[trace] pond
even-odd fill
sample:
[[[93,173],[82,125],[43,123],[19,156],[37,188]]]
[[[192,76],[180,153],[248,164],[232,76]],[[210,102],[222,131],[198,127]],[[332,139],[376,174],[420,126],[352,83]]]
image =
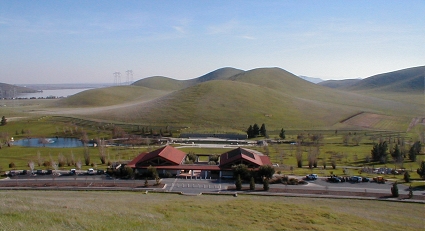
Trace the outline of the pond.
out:
[[[82,147],[83,145],[82,141],[76,138],[32,138],[28,139],[23,139],[17,140],[12,142],[13,145],[28,147],[44,147],[61,148]]]

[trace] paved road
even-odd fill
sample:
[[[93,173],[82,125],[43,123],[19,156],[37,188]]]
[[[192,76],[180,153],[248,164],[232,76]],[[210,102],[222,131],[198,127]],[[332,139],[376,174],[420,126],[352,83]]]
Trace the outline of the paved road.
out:
[[[326,181],[326,178],[320,178],[310,182],[306,185],[294,185],[272,184],[271,183],[270,188],[292,189],[305,189],[320,190],[339,191],[362,192],[390,193],[392,185],[391,183],[379,184],[372,182],[352,183],[348,182],[338,183],[331,183]],[[170,192],[181,192],[187,194],[198,194],[202,192],[216,192],[226,191],[229,186],[234,186],[234,181],[230,180],[191,179],[166,178],[161,180],[165,186],[162,190]],[[54,178],[50,175],[34,176],[27,175],[25,176],[16,176],[9,179],[0,180],[0,185],[12,182],[21,185],[44,182],[63,182],[72,183],[77,181],[80,182],[84,181],[85,183],[98,182],[109,182],[113,181],[118,184],[121,182],[125,183],[132,182],[132,180],[115,180],[108,178],[104,175],[89,175],[67,176],[59,176]],[[399,184],[399,193],[406,196],[408,193],[407,186]],[[263,188],[262,184],[257,184],[255,188]],[[137,179],[135,182],[140,183]]]

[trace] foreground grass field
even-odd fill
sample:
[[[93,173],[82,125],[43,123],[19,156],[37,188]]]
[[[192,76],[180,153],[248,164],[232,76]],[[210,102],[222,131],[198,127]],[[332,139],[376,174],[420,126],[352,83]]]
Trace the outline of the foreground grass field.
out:
[[[230,196],[185,196],[170,194],[148,194],[124,192],[61,192],[39,191],[0,191],[0,230],[7,230],[153,230],[421,230],[424,226],[423,215],[425,211],[423,204],[416,204],[378,201],[362,201],[326,199],[271,197],[245,196],[234,197]]]

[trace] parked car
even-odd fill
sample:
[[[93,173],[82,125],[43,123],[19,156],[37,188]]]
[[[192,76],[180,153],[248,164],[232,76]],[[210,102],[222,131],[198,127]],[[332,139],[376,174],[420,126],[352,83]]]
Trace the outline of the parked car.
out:
[[[305,178],[307,180],[315,180],[319,177],[318,176],[317,174],[308,174],[310,175],[306,175]]]
[[[351,182],[357,183],[362,182],[362,177],[356,176],[352,176],[350,179]]]
[[[379,183],[385,183],[385,181],[384,177],[380,176],[376,176],[378,177],[374,177],[373,180],[374,182]]]
[[[341,179],[339,177],[333,176],[329,178],[328,177],[328,181],[332,183],[340,183],[341,181]]]
[[[87,174],[92,175],[96,174],[95,173],[94,169],[92,168],[91,168],[87,170]]]
[[[69,173],[69,175],[75,175],[76,173],[76,169],[71,169]]]
[[[362,180],[362,182],[370,182],[370,179],[365,177],[363,177]]]
[[[97,170],[97,175],[103,175],[105,173],[104,170]]]

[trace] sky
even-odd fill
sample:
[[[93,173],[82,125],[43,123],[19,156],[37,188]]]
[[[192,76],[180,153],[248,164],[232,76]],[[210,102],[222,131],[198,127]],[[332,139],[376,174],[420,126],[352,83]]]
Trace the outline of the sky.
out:
[[[164,76],[176,79],[192,79],[223,67],[232,67],[244,70],[249,70],[261,67],[279,67],[297,75],[329,79],[365,78],[373,75],[411,67],[425,65],[425,0],[400,1],[386,0],[363,1],[325,0],[306,1],[302,0],[208,1],[204,0],[154,1],[60,0],[29,0],[0,0],[0,82],[14,84],[97,83],[112,83],[116,81],[113,73],[121,72],[121,82],[127,81],[126,70],[133,70],[133,80],[154,76]]]

